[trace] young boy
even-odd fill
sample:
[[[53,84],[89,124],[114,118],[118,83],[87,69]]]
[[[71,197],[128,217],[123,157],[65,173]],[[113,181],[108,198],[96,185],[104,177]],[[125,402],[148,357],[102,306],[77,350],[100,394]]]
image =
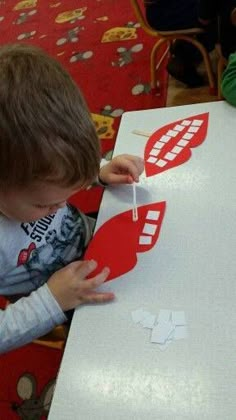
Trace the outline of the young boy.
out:
[[[131,183],[137,181],[143,169],[143,162],[140,158],[128,155],[122,155],[115,158],[99,171],[100,159],[100,149],[98,139],[86,105],[78,88],[69,75],[58,62],[36,47],[16,44],[6,46],[0,49],[0,236],[0,294],[7,296],[12,303],[0,312],[0,353],[23,345],[47,333],[55,326],[67,320],[65,312],[85,303],[102,302],[111,301],[115,296],[111,293],[98,293],[95,289],[105,281],[109,272],[109,267],[105,267],[97,276],[91,276],[97,261],[78,261],[83,255],[92,233],[90,220],[78,210],[66,204],[67,199],[74,193],[92,183],[98,175],[102,183]],[[89,280],[85,279],[88,275],[93,277]]]

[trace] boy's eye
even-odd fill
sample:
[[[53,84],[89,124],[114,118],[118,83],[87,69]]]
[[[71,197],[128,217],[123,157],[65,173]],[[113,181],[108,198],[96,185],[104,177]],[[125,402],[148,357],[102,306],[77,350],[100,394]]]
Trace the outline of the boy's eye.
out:
[[[34,206],[40,209],[45,209],[50,207],[47,205],[36,205]]]

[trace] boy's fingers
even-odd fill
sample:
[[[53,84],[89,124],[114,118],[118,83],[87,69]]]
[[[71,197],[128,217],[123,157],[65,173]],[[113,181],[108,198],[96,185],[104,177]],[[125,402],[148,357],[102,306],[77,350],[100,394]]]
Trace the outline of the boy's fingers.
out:
[[[94,277],[90,279],[85,279],[85,281],[81,282],[79,286],[80,291],[81,290],[88,291],[92,289],[96,288],[102,284],[107,278],[110,272],[110,269],[107,267],[105,267],[101,272]]]
[[[128,174],[131,175],[134,180],[134,181],[138,181],[139,175],[138,169],[133,161],[126,159],[128,160],[125,160],[123,165],[122,165]]]
[[[74,266],[75,274],[77,276],[83,279],[84,279],[91,273],[95,270],[97,266],[97,262],[93,260],[89,260],[91,261],[82,261],[81,264],[78,264]]]
[[[96,293],[91,293],[84,296],[83,299],[84,303],[100,303],[107,302],[113,300],[115,296],[114,294],[109,292],[105,293],[98,293],[94,292]]]
[[[62,268],[62,270],[70,270],[76,272],[81,266],[82,264],[83,266],[84,261],[75,261]]]
[[[140,158],[133,156],[132,156],[128,158],[123,158],[122,162],[121,167],[123,167],[129,175],[131,175],[134,181],[138,182],[139,178],[139,176],[143,170],[143,160]]]

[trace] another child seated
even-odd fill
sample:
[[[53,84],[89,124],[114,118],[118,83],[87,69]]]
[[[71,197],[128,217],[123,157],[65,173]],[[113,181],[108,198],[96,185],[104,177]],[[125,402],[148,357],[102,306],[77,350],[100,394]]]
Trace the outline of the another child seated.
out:
[[[229,54],[236,50],[236,0],[144,0],[147,21],[151,27],[159,31],[182,31],[187,29],[196,28],[204,29],[204,31],[195,37],[209,51],[213,50],[216,42],[220,42],[223,55],[227,58]],[[173,43],[171,50],[171,56],[167,66],[167,70],[173,77],[191,87],[197,87],[204,84],[204,79],[201,74],[197,72],[197,67],[202,58],[198,50],[190,43],[181,39]]]
[[[66,312],[84,303],[110,302],[114,297],[113,293],[100,292],[95,289],[105,281],[109,273],[109,267],[105,267],[98,275],[93,276],[93,271],[96,267],[96,261],[80,261],[91,238],[94,223],[77,209],[67,204],[67,200],[72,194],[89,185],[99,176],[102,182],[116,184],[137,182],[143,169],[143,160],[138,157],[127,155],[118,156],[99,171],[101,158],[99,141],[89,112],[80,91],[67,72],[58,62],[36,47],[16,44],[0,48],[0,229],[0,294],[9,297],[11,302],[5,310],[0,310],[0,352],[5,352],[23,345],[45,334],[67,320]]]
[[[236,107],[236,53],[234,53],[229,56],[228,64],[222,76],[221,87],[223,97],[225,98],[227,102]]]

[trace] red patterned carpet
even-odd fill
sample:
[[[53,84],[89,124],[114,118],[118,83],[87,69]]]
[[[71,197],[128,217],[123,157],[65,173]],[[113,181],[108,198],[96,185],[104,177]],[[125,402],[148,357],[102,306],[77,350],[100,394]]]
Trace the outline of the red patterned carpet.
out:
[[[40,46],[58,59],[69,71],[82,90],[92,113],[102,145],[103,155],[109,158],[113,149],[121,115],[125,111],[161,107],[165,106],[167,77],[163,64],[159,71],[159,79],[161,83],[160,97],[153,95],[150,90],[149,52],[155,40],[144,33],[137,22],[129,2],[125,0],[60,0],[27,0],[23,1],[11,0],[0,0],[0,43],[17,42],[26,42]],[[46,388],[51,379],[56,377],[62,355],[62,351],[35,344],[31,344],[23,348],[0,357],[0,419],[9,420],[18,418],[27,419],[45,419],[46,411],[44,411],[47,397]],[[85,211],[97,211],[103,190],[97,187],[73,197],[72,202],[81,207]]]

